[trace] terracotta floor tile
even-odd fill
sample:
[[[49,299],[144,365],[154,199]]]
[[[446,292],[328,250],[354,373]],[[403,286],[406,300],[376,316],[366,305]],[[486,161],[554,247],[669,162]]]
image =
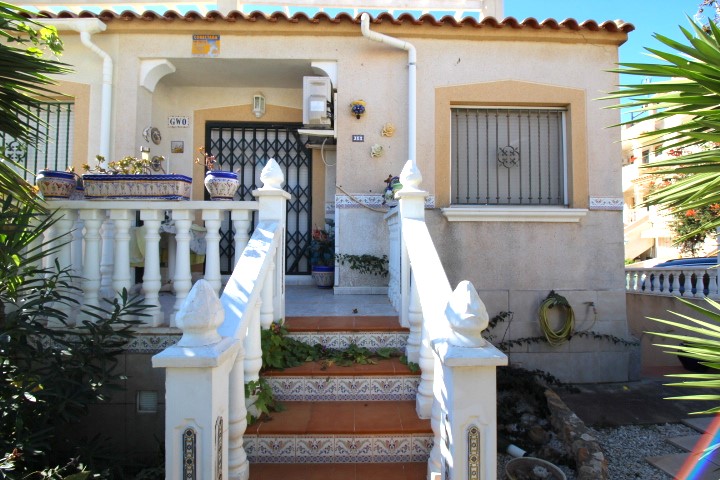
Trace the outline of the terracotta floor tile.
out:
[[[399,357],[392,357],[390,360],[394,368],[394,373],[397,375],[415,375],[419,376],[421,372],[412,372],[409,367],[405,364],[401,362]]]
[[[427,472],[428,462],[412,462],[410,463],[405,463],[404,466],[405,472],[405,476],[406,480],[427,480]]]
[[[366,365],[360,365],[357,367],[363,367],[358,369],[359,372],[367,371],[369,374],[381,376],[382,375],[390,376],[395,374],[395,367],[393,359],[378,359],[376,364]]]
[[[402,433],[431,433],[432,431],[430,421],[429,419],[420,419],[417,415],[415,407],[415,402],[398,402],[397,405],[398,414],[400,418],[402,426]]]
[[[261,422],[257,431],[259,435],[276,434],[296,434],[300,435],[306,433],[310,419],[312,406],[310,402],[282,402],[286,410],[279,412],[273,412],[271,416],[271,420]]]
[[[376,401],[371,402],[356,402],[355,415],[355,434],[376,433],[395,433],[400,431],[402,427],[401,421],[397,411],[396,402]]]
[[[318,402],[313,405],[309,423],[307,429],[307,434],[351,434],[354,430],[354,413],[355,407],[354,402]]]
[[[356,330],[367,331],[399,331],[406,330],[400,325],[398,317],[355,317],[354,324]]]
[[[339,317],[320,318],[318,322],[318,331],[324,332],[327,331],[353,331],[354,318],[345,316],[337,316]]]
[[[264,464],[250,463],[250,480],[309,480],[307,476],[308,470],[304,468],[298,468],[298,465],[294,464]]]
[[[307,465],[307,475],[306,480],[351,480],[355,479],[355,464],[316,464],[316,465]]]
[[[405,477],[404,465],[401,463],[386,463],[382,464],[376,463],[369,463],[365,464],[356,464],[356,471],[355,480],[403,480],[407,477]]]
[[[318,366],[318,362],[305,362],[300,365],[294,367],[290,367],[283,369],[274,369],[263,372],[262,373],[263,376],[310,376],[315,370]]]
[[[313,331],[311,332],[317,331],[319,321],[317,317],[287,317],[285,323],[285,327],[290,331],[304,331],[302,332]]]

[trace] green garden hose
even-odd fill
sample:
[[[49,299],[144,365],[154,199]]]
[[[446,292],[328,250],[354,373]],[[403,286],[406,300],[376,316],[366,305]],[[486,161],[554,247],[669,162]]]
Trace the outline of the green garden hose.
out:
[[[540,326],[547,341],[553,346],[558,346],[569,340],[573,333],[575,320],[573,310],[566,298],[551,291],[547,298],[541,304],[539,311],[539,316]],[[555,307],[565,310],[565,321],[558,331],[553,330],[549,323],[548,316],[548,310]]]

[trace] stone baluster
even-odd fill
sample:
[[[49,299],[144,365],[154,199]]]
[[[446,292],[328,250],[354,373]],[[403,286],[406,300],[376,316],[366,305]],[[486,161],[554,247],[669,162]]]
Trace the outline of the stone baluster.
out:
[[[130,259],[130,230],[131,224],[134,219],[133,211],[125,209],[114,209],[110,211],[110,218],[114,223],[115,228],[113,249],[114,257],[112,280],[112,287],[115,294],[119,294],[125,288],[128,292],[132,286]]]
[[[401,307],[400,266],[400,254],[401,248],[399,214],[395,211],[391,211],[386,216],[389,234],[388,235],[389,248],[388,255],[388,271],[389,275],[388,284],[388,296],[392,305],[399,311]],[[408,327],[408,320],[402,315],[400,315],[400,324],[405,327]]]
[[[247,335],[244,342],[245,359],[244,362],[244,376],[246,382],[259,380],[259,372],[262,365],[262,354],[260,338],[260,313],[261,303],[260,301],[253,306],[248,320]]]
[[[74,270],[72,263],[72,250],[73,230],[77,217],[77,211],[70,209],[63,209],[58,211],[59,219],[56,224],[58,228],[57,230],[58,236],[63,237],[59,240],[60,246],[57,255],[57,259],[61,269],[66,269],[71,274]]]
[[[53,228],[53,245],[57,245],[58,249],[50,266],[51,271],[56,271],[55,266],[55,260],[61,271],[65,270],[65,275],[70,275],[70,279],[66,276],[63,279],[71,285],[77,284],[78,279],[72,277],[73,272],[72,263],[72,232],[77,216],[77,211],[69,209],[58,210],[58,219]],[[74,326],[76,323],[76,316],[70,314],[74,307],[73,305],[62,302],[55,302],[53,307],[65,314],[65,321],[67,326]],[[76,299],[76,292],[59,287],[63,294],[71,298]],[[60,326],[63,324],[59,320],[51,317],[48,321],[49,326]]]
[[[83,252],[83,235],[84,221],[80,217],[78,212],[76,212],[76,220],[72,230],[71,256],[72,274],[79,277],[82,275],[84,269]]]
[[[240,348],[229,377],[230,393],[229,434],[228,432],[229,452],[228,462],[230,478],[234,480],[247,480],[249,477],[249,464],[244,447],[244,434],[247,428],[247,409],[245,403],[244,355],[244,349],[240,341]]]
[[[238,261],[250,238],[249,231],[251,223],[252,213],[248,210],[231,209],[231,215],[234,231],[234,262],[231,270],[233,270]]]
[[[410,331],[406,346],[406,356],[409,362],[419,363],[420,353],[420,347],[422,340],[422,332],[423,316],[417,286],[411,274],[410,298],[409,301],[408,320]]]
[[[219,293],[222,286],[220,268],[220,237],[219,233],[223,212],[220,210],[208,209],[202,211],[202,218],[204,221],[207,232],[205,237],[206,241],[205,271],[204,276],[205,280],[211,284],[216,293]]]
[[[262,329],[268,329],[271,325],[273,321],[273,307],[274,281],[274,262],[272,262],[262,284],[260,315],[260,324]]]
[[[114,227],[114,223],[109,217],[110,214],[108,210],[107,217],[101,226],[101,259],[100,270],[101,276],[100,295],[104,298],[113,298],[115,294],[112,287],[113,263],[114,254],[113,249]]]
[[[229,406],[231,369],[241,348],[241,340],[218,335],[217,328],[223,321],[224,310],[212,287],[205,280],[200,280],[186,297],[177,315],[176,322],[184,334],[177,344],[152,357],[153,368],[166,368],[165,461],[165,479],[193,478],[202,479],[248,478],[237,476],[229,477],[228,459],[229,427],[233,428],[232,419],[238,412],[232,412]],[[239,452],[233,451],[229,461],[235,461]],[[242,450],[242,439],[239,444]]]
[[[705,271],[709,275],[708,291],[709,289],[708,296],[709,297],[716,300],[720,297],[718,282],[718,268],[710,268]]]
[[[160,326],[163,322],[163,314],[160,306],[159,291],[161,287],[160,254],[160,225],[165,216],[162,210],[152,209],[154,210],[141,210],[140,217],[144,224],[144,232],[145,242],[143,282],[142,286],[144,297],[144,303],[152,306],[145,310],[147,317],[142,317],[143,321],[149,326],[155,327]]]
[[[176,298],[173,311],[176,314],[179,310],[192,285],[191,278],[190,255],[190,245],[191,211],[187,210],[173,210],[172,214],[176,229],[175,239],[176,243],[175,270],[173,281],[173,285]],[[171,326],[175,326],[175,315],[172,315]]]
[[[489,318],[485,307],[471,283],[463,280],[450,297],[444,314],[450,326],[449,337],[433,341],[436,375],[434,383],[435,401],[439,404],[443,417],[437,431],[433,425],[435,441],[429,464],[429,473],[445,472],[447,478],[462,479],[493,480],[497,478],[496,395],[496,368],[507,364],[507,356],[482,338],[482,331],[487,327]],[[439,454],[441,465],[434,464]]]
[[[79,216],[84,222],[85,230],[84,235],[85,245],[84,249],[83,276],[82,286],[85,305],[95,306],[99,306],[99,293],[101,282],[101,239],[100,230],[105,214],[104,210],[91,209],[80,211]]]
[[[678,277],[678,287],[679,285],[678,295],[685,297],[692,296],[691,288],[690,275],[686,272],[681,271]]]

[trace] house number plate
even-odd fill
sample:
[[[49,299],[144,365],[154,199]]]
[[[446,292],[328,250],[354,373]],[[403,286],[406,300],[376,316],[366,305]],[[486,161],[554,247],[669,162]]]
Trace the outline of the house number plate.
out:
[[[364,142],[364,135],[352,135],[352,142]]]

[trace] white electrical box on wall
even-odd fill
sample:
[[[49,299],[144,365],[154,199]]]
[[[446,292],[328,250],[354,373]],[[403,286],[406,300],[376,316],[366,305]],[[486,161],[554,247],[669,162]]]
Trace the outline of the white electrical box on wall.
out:
[[[329,106],[332,96],[331,82],[329,77],[311,77],[307,76],[303,78],[303,123],[306,128],[319,129],[328,129],[332,128],[332,120],[329,115]]]

